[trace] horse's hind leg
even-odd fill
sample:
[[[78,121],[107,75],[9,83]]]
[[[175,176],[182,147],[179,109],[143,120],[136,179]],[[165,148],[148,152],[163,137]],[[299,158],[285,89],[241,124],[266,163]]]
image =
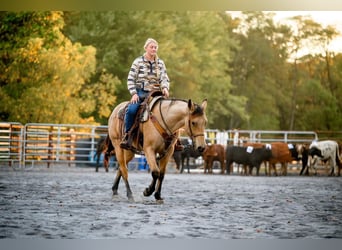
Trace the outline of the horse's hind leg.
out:
[[[113,187],[112,185],[113,196],[118,195],[118,190],[119,184],[121,177],[121,172],[119,168],[117,171],[117,172],[116,176],[114,180]]]
[[[121,177],[122,176],[124,180],[126,188],[127,194],[127,196],[129,200],[133,200],[133,195],[131,190],[130,187],[128,180],[128,176],[126,176],[126,179],[124,175],[122,175],[122,174],[120,167],[117,172],[117,174],[112,187],[113,195],[114,196],[118,195],[118,190],[119,184]]]

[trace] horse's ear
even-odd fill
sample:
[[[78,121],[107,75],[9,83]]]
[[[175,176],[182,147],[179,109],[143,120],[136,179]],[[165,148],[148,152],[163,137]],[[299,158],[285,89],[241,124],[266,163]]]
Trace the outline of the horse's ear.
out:
[[[188,107],[191,112],[194,111],[194,107],[195,109],[194,104],[190,98],[188,101]]]
[[[207,99],[204,99],[201,106],[202,106],[203,111],[205,111],[205,110],[207,106]]]

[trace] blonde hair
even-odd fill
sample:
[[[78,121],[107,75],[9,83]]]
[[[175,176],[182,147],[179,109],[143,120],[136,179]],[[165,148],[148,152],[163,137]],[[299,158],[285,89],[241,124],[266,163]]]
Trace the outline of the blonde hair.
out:
[[[156,54],[154,59],[156,63],[155,64],[156,78],[159,79],[160,75],[158,64],[158,55]],[[145,50],[150,43],[155,43],[157,46],[157,50],[158,48],[158,43],[155,39],[151,38],[148,38],[145,43],[144,48]]]
[[[155,43],[157,46],[158,49],[158,43],[155,39],[151,38],[148,38],[145,43],[144,46],[144,48],[145,50],[147,46],[151,43]]]

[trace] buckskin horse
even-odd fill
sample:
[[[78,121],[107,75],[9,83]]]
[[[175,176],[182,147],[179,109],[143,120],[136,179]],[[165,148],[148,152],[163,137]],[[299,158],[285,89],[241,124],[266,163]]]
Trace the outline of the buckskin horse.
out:
[[[133,140],[132,145],[135,149],[139,150],[144,153],[151,171],[152,178],[152,182],[143,192],[144,196],[149,196],[153,194],[158,203],[162,203],[161,190],[167,164],[174,151],[174,146],[179,136],[179,129],[183,128],[193,142],[194,147],[200,151],[203,151],[205,147],[205,129],[207,122],[207,118],[205,112],[207,105],[207,99],[203,100],[201,105],[196,104],[189,99],[188,101],[180,99],[167,99],[160,97],[153,106],[147,106],[148,118],[143,122],[139,122],[138,127],[138,139]],[[128,179],[128,174],[127,165],[134,157],[135,150],[121,149],[120,144],[123,137],[123,114],[128,102],[126,101],[115,107],[108,121],[108,131],[110,139],[115,149],[116,156],[119,166],[112,188],[114,198],[118,193],[118,188],[121,177],[123,178],[126,188],[127,196],[129,200],[134,200]]]

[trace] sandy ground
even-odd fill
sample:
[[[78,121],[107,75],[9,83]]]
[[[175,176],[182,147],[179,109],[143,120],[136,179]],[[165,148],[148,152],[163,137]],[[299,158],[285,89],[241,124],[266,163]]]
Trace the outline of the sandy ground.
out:
[[[304,239],[342,238],[342,177],[301,177],[294,175],[283,177],[210,175],[200,173],[178,174],[171,170],[165,177],[162,193],[164,204],[156,204],[153,197],[145,197],[141,194],[151,181],[151,175],[145,171],[131,171],[129,177],[130,183],[134,196],[134,203],[127,200],[125,187],[122,181],[119,187],[119,197],[112,199],[111,188],[115,174],[113,167],[108,174],[101,169],[96,174],[93,167],[83,167],[53,166],[48,169],[44,166],[21,170],[14,170],[6,166],[0,166],[0,238],[15,239],[70,239],[152,239],[170,238],[181,239]]]

